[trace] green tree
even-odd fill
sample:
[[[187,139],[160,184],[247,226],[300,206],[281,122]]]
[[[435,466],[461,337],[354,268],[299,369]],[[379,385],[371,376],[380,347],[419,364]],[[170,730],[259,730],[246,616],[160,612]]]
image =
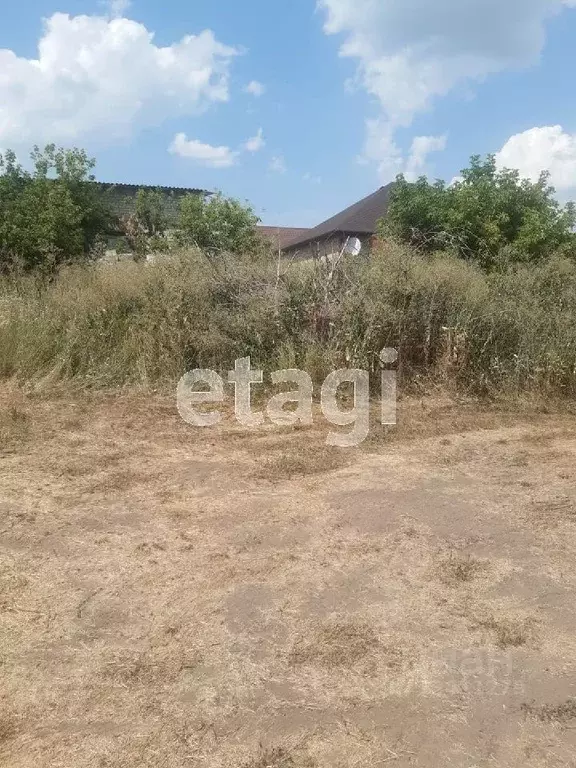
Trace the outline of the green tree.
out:
[[[128,246],[137,260],[144,259],[146,255],[157,249],[164,250],[168,248],[168,241],[164,238],[168,222],[165,210],[165,200],[160,189],[149,190],[145,189],[139,189],[135,200],[135,212],[121,217],[120,226]]]
[[[167,226],[167,220],[165,212],[165,203],[161,190],[157,189],[149,190],[143,189],[139,189],[137,194],[135,207],[137,219],[147,235],[151,237],[164,234]]]
[[[14,152],[10,150],[0,155],[0,268],[5,269],[16,265],[27,269],[41,267],[50,271],[63,262],[87,257],[98,235],[106,230],[110,218],[92,182],[94,163],[81,149],[66,150],[49,144],[43,151],[35,146],[31,154],[33,170],[28,172],[18,162]]]
[[[562,206],[555,198],[555,190],[549,183],[549,173],[543,172],[537,182],[521,179],[518,171],[509,169],[497,170],[495,156],[489,154],[484,161],[478,155],[471,158],[470,167],[462,171],[462,179],[449,186],[441,181],[430,183],[424,176],[411,184],[401,175],[397,178],[388,213],[380,226],[380,235],[413,244],[426,252],[449,249],[455,251],[459,256],[477,261],[486,269],[511,262],[530,262],[537,261],[559,251],[570,253],[576,252],[576,242],[573,230],[576,223],[576,209],[572,203]]]
[[[239,254],[249,254],[257,249],[259,242],[256,226],[260,220],[251,208],[234,199],[225,197],[219,193],[206,198],[200,195],[188,195],[182,199],[180,211],[180,230],[186,243],[196,245],[208,253],[231,252]]]

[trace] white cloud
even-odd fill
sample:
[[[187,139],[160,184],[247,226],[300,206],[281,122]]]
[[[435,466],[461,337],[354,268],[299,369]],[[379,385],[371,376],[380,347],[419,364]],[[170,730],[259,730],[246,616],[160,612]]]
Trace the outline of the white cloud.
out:
[[[109,0],[106,4],[108,7],[110,15],[114,18],[118,18],[124,16],[125,14],[132,5],[131,0]]]
[[[326,12],[325,33],[344,35],[339,54],[357,61],[356,83],[376,99],[381,109],[380,118],[368,124],[368,156],[374,158],[374,148],[379,142],[382,151],[379,158],[385,169],[404,163],[394,142],[394,133],[398,127],[410,125],[415,115],[430,108],[436,98],[470,82],[479,81],[498,71],[526,66],[538,60],[545,41],[546,21],[565,6],[574,5],[574,0],[450,0],[318,0],[318,6]]]
[[[256,97],[260,97],[266,92],[266,88],[260,81],[253,80],[246,85],[244,89],[245,92],[252,95]]]
[[[414,181],[420,176],[425,174],[428,155],[433,152],[443,151],[446,146],[447,137],[445,136],[421,136],[417,137],[413,140],[409,156],[406,165],[404,173],[408,181]]]
[[[260,151],[265,145],[265,141],[263,137],[263,131],[261,127],[255,136],[249,139],[244,143],[243,148],[246,151],[254,153]]]
[[[154,36],[144,25],[128,19],[91,16],[78,16],[56,13],[46,21],[43,35],[39,42],[37,59],[25,59],[6,49],[0,49],[0,142],[8,146],[48,141],[71,141],[90,136],[110,141],[127,136],[141,126],[158,124],[168,117],[196,114],[215,102],[227,101],[230,64],[238,51],[217,41],[211,31],[206,30],[195,36],[189,35],[167,47],[155,46]]]
[[[447,136],[419,136],[414,138],[407,157],[406,158],[394,139],[394,127],[390,122],[384,119],[367,120],[367,136],[363,155],[360,159],[364,162],[374,162],[377,167],[379,177],[384,181],[391,181],[400,173],[404,174],[409,181],[415,181],[420,175],[425,175],[427,170],[426,163],[429,153],[442,151],[446,148]]]
[[[360,162],[367,163],[372,162],[376,164],[379,177],[384,181],[390,181],[405,170],[405,163],[400,149],[394,139],[394,130],[390,122],[383,118],[366,120],[366,138],[363,155],[359,158]]]
[[[548,170],[551,175],[551,182],[561,194],[569,191],[576,194],[576,134],[566,133],[560,125],[552,126],[535,127],[511,137],[496,155],[497,166],[518,169],[523,177],[536,181],[543,170]]]
[[[269,165],[269,169],[274,172],[282,174],[287,170],[284,157],[281,155],[277,155],[272,158]]]
[[[188,139],[185,133],[178,133],[173,140],[168,151],[181,157],[189,159],[208,167],[217,168],[227,168],[236,164],[242,152],[256,153],[262,149],[265,145],[262,128],[260,128],[255,136],[240,145],[239,150],[233,150],[227,146],[213,146],[194,139]]]
[[[193,160],[201,165],[214,168],[226,168],[235,164],[239,153],[232,151],[228,146],[214,146],[192,139],[188,139],[185,133],[180,133],[175,136],[173,141],[169,148],[169,152],[184,158]]]
[[[314,175],[309,172],[307,172],[303,175],[303,179],[308,182],[314,184],[321,184],[322,180],[320,176]]]

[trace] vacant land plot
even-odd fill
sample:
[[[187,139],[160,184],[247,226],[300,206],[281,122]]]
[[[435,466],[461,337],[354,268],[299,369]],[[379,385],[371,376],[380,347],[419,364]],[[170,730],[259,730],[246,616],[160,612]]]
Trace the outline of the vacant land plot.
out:
[[[32,399],[6,390],[0,412],[0,763],[8,768],[333,768],[394,766],[523,767],[576,765],[576,419],[569,415],[521,415],[444,402],[405,402],[395,434],[374,434],[367,447],[342,452],[324,447],[325,428],[243,431],[231,423],[214,430],[196,430],[180,422],[170,398],[127,395]]]

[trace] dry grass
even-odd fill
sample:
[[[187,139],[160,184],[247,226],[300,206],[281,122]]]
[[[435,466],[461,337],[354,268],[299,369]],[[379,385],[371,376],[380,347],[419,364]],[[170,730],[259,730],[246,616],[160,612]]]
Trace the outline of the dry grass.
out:
[[[107,493],[116,492],[126,492],[137,486],[142,486],[153,483],[155,479],[154,474],[150,474],[144,473],[135,469],[125,469],[121,470],[114,470],[104,473],[100,478],[95,478],[88,483],[87,492],[96,493],[103,492]]]
[[[521,751],[523,735],[544,755],[547,743],[537,716],[527,718],[519,735],[517,714],[522,701],[568,701],[575,654],[573,609],[576,531],[534,525],[526,514],[534,491],[523,482],[536,483],[541,500],[570,497],[576,448],[574,424],[565,414],[529,417],[485,411],[444,400],[402,402],[400,428],[379,444],[377,453],[337,451],[348,466],[328,469],[320,456],[326,427],[240,433],[236,424],[223,424],[212,432],[192,429],[180,421],[171,399],[126,393],[27,398],[13,393],[5,402],[33,415],[29,438],[4,456],[0,483],[0,667],[4,721],[0,762],[8,768],[47,768],[54,766],[125,768],[340,768],[403,764],[427,767],[456,764],[495,764],[513,768],[549,768]],[[322,471],[257,476],[266,461],[284,456],[302,456]],[[515,453],[526,430],[558,433],[543,446],[530,441],[526,467],[504,464],[501,456]],[[457,448],[463,458],[458,470],[438,463],[438,451]],[[568,739],[561,743],[565,765],[576,759],[576,750]],[[538,620],[537,646],[534,640],[533,614]]]
[[[516,648],[525,646],[530,642],[533,636],[533,621],[524,619],[523,620],[517,619],[491,617],[478,623],[478,627],[487,630],[493,635],[495,644],[501,649]]]
[[[186,653],[179,651],[168,645],[135,652],[129,650],[119,651],[111,655],[104,663],[101,670],[102,677],[106,680],[111,680],[121,685],[151,687],[168,684],[177,680],[184,670],[193,670],[202,662],[198,654],[192,651]]]
[[[381,648],[379,637],[373,626],[365,623],[346,621],[331,621],[313,630],[309,636],[299,638],[294,645],[288,656],[288,663],[293,666],[300,665],[315,665],[329,669],[340,667],[351,668],[363,661],[369,655]],[[400,655],[399,651],[389,652],[382,648],[388,658],[395,663]]]
[[[205,255],[194,250],[148,264],[129,263],[66,268],[47,285],[33,276],[0,279],[0,377],[44,386],[59,382],[76,382],[88,387],[172,385],[187,370],[202,367],[225,372],[249,349],[254,362],[268,371],[289,367],[303,367],[318,382],[332,369],[346,364],[352,351],[354,366],[375,372],[375,357],[384,344],[402,349],[402,381],[419,392],[434,383],[486,395],[505,394],[516,398],[525,392],[562,398],[575,394],[572,352],[576,335],[576,268],[570,259],[553,258],[493,276],[449,254],[430,257],[388,241],[368,260],[346,263],[346,275],[337,270],[326,308],[325,286],[314,268],[292,263],[278,289],[274,259],[222,254],[217,271],[210,268]],[[446,366],[445,327],[457,328],[466,348],[458,365]],[[322,312],[330,324],[330,343],[317,340],[311,318]]]
[[[556,526],[567,522],[572,523],[576,522],[576,500],[567,496],[561,496],[548,499],[532,501],[530,508],[530,516],[537,525],[548,526]]]
[[[9,607],[13,604],[15,597],[25,589],[29,582],[27,578],[21,574],[17,573],[14,568],[7,564],[0,563],[0,609],[5,609]],[[3,532],[8,533],[9,527]]]
[[[254,474],[255,478],[274,482],[312,475],[322,474],[342,468],[350,464],[351,459],[349,450],[330,447],[318,441],[310,445],[299,445],[293,442],[284,445],[284,449],[271,457],[263,459],[261,465],[256,469]]]
[[[315,764],[309,757],[295,756],[294,753],[283,747],[274,747],[272,748],[261,748],[259,755],[241,764],[240,768],[314,768]]]
[[[521,704],[521,710],[528,715],[537,719],[542,722],[564,724],[576,719],[576,698],[571,698],[559,704],[554,705],[548,704],[538,706],[535,702]]]
[[[17,725],[17,720],[15,716],[8,712],[3,712],[0,708],[0,749],[3,744],[16,736],[18,730]]]
[[[19,447],[30,438],[30,415],[13,404],[5,410],[0,409],[0,452],[4,452],[14,450]]]
[[[462,556],[452,553],[448,557],[440,561],[436,567],[435,572],[442,583],[451,586],[456,586],[473,581],[488,570],[489,564],[470,555]]]

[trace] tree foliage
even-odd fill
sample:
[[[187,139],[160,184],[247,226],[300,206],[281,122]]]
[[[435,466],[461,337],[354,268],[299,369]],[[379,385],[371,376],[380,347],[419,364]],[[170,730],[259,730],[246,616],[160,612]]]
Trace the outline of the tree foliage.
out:
[[[160,189],[141,189],[137,193],[134,213],[123,216],[120,221],[120,227],[126,239],[127,244],[137,260],[142,259],[148,254],[158,250],[165,250],[168,246],[165,236],[168,223],[165,208],[165,199]]]
[[[139,222],[148,236],[152,237],[165,234],[167,226],[167,219],[165,211],[165,201],[162,193],[160,189],[139,189],[136,199],[136,209],[135,214]]]
[[[259,241],[256,226],[260,220],[251,208],[232,198],[228,198],[219,193],[208,198],[198,195],[188,195],[181,201],[180,222],[180,229],[185,242],[196,245],[207,253],[230,252],[241,254],[250,254],[258,247]]]
[[[521,178],[517,170],[497,169],[495,156],[489,154],[484,161],[478,155],[471,158],[470,167],[462,171],[462,178],[448,187],[442,180],[431,184],[424,176],[411,184],[401,175],[397,179],[388,213],[380,226],[380,234],[416,246],[425,252],[451,249],[461,257],[474,260],[488,270],[510,262],[536,262],[556,252],[576,254],[576,244],[573,229],[576,223],[576,210],[573,203],[562,206],[555,198],[555,190],[549,183],[549,173],[543,172],[536,183]]]
[[[93,181],[92,171],[95,163],[82,149],[65,150],[52,144],[41,150],[36,146],[31,154],[32,171],[25,170],[17,160],[15,153],[9,150],[0,155],[0,270],[15,266],[27,269],[39,267],[50,271],[63,262],[76,260],[88,256],[97,237],[106,227],[108,215],[94,187],[89,182]]]

